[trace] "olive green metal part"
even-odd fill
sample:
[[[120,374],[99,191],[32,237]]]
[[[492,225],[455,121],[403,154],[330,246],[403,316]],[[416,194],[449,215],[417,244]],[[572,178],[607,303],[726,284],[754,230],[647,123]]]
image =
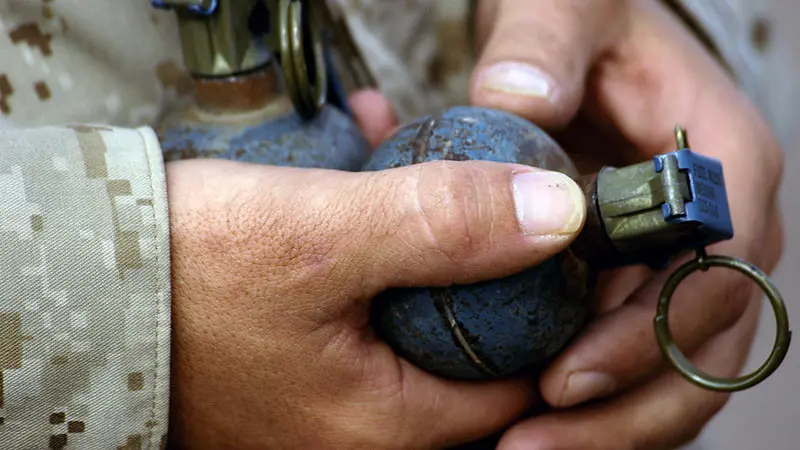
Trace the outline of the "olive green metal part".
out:
[[[345,18],[338,9],[333,9],[329,2],[286,0],[278,0],[277,4],[279,40],[274,47],[280,49],[283,72],[287,88],[298,112],[303,118],[310,118],[317,114],[324,104],[327,96],[327,73],[325,68],[323,33],[332,46],[338,50],[338,55],[358,88],[377,85],[373,74],[351,34]]]
[[[669,362],[684,378],[698,386],[708,390],[723,392],[733,392],[748,389],[764,381],[780,366],[788,352],[791,336],[787,311],[781,294],[765,273],[753,265],[732,257],[716,255],[708,256],[704,249],[699,249],[696,258],[682,265],[671,274],[661,291],[654,320],[654,329],[659,347],[663,355]],[[718,377],[699,370],[679,349],[672,336],[669,326],[668,316],[671,299],[679,284],[687,277],[698,270],[706,271],[711,267],[720,267],[732,269],[744,274],[759,286],[768,299],[773,309],[776,325],[776,334],[773,347],[768,357],[759,368],[749,374],[733,378]],[[676,148],[681,149],[690,147],[685,130],[676,126],[675,131]],[[663,172],[667,172],[666,162]]]
[[[324,105],[327,97],[327,80],[320,23],[320,14],[313,2],[306,3],[289,0],[278,0],[278,14],[279,46],[286,87],[299,115],[304,118],[310,118],[317,114]]]
[[[653,160],[620,168],[605,167],[596,174],[579,179],[587,196],[588,213],[586,226],[573,246],[576,252],[597,266],[604,267],[618,266],[648,259],[648,255],[652,253],[655,261],[658,251],[679,247],[683,237],[693,233],[694,225],[690,223],[670,223],[664,219],[663,205],[668,205],[672,215],[681,215],[685,210],[685,202],[692,200],[689,181],[685,173],[679,171],[676,156],[670,155],[665,158],[662,170],[658,172]]]
[[[260,0],[219,1],[215,12],[208,16],[199,15],[189,10],[188,6],[198,5],[207,6],[205,1],[196,1],[170,2],[177,15],[184,60],[186,67],[194,76],[211,77],[229,76],[252,70],[269,63],[271,56],[258,39],[254,39],[248,23],[254,9]]]
[[[673,156],[668,156],[665,161],[663,170],[659,173],[652,161],[616,169],[608,168],[601,171],[598,176],[597,193],[597,202],[604,225],[609,237],[618,251],[622,253],[638,252],[647,247],[669,247],[668,241],[675,238],[675,225],[665,222],[661,206],[666,202],[674,213],[680,214],[684,209],[684,201],[691,199],[687,176],[677,170],[677,159]]]
[[[264,67],[272,62],[272,52],[280,55],[280,67],[284,85],[298,114],[305,119],[313,118],[326,104],[328,84],[324,46],[325,37],[338,52],[331,51],[339,57],[357,87],[376,86],[376,81],[359,48],[353,39],[344,16],[328,2],[291,0],[174,0],[164,3],[176,11],[185,65],[193,76],[211,78],[235,77]],[[255,35],[250,24],[258,7],[262,7],[267,13],[262,20],[270,22],[260,24],[261,34]],[[214,2],[217,8],[210,14],[197,14],[191,7],[209,8]]]
[[[705,389],[722,392],[733,392],[748,389],[760,383],[770,376],[780,366],[788,351],[791,338],[787,311],[781,295],[778,290],[771,282],[766,274],[759,269],[747,263],[731,257],[714,255],[706,256],[704,252],[699,252],[697,258],[686,263],[673,272],[665,284],[659,298],[654,324],[658,344],[664,356],[677,371],[685,378],[696,385]],[[741,272],[750,278],[763,290],[773,309],[776,323],[776,334],[773,347],[768,357],[759,368],[749,374],[734,378],[724,378],[711,375],[699,370],[678,348],[669,330],[668,313],[671,299],[680,282],[697,270],[707,271],[712,266],[728,268]]]
[[[668,278],[659,297],[654,323],[658,346],[667,361],[686,379],[698,386],[712,391],[729,392],[745,390],[762,382],[778,368],[787,354],[791,338],[787,311],[781,295],[765,273],[748,263],[732,257],[715,255],[707,256],[704,249],[699,248],[696,258],[678,267]],[[682,238],[691,236],[699,225],[692,223],[666,220],[686,213],[686,202],[692,201],[690,181],[686,173],[679,170],[677,158],[673,153],[660,160],[664,163],[658,171],[653,161],[617,168],[605,168],[597,173],[582,177],[577,180],[584,190],[587,202],[587,217],[584,228],[571,247],[575,253],[589,261],[598,268],[618,266],[645,261],[665,263],[675,255],[658,253],[664,249],[683,249]],[[669,328],[668,315],[671,299],[679,284],[697,270],[706,271],[713,266],[736,270],[746,275],[762,289],[771,303],[776,323],[776,337],[771,353],[761,366],[750,374],[734,378],[722,378],[705,373],[694,366],[676,345]],[[676,148],[680,150],[689,148],[688,138],[685,130],[677,126],[674,131]]]

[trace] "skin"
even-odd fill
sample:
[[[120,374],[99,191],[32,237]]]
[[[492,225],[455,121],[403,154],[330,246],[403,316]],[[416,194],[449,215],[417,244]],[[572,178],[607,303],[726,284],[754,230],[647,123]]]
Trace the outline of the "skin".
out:
[[[534,403],[534,396],[529,379],[484,384],[443,381],[398,358],[389,347],[373,335],[369,322],[369,300],[387,287],[442,286],[505,276],[537,263],[564,249],[583,225],[585,206],[577,186],[568,180],[533,199],[547,204],[563,189],[575,189],[577,214],[561,228],[545,234],[527,232],[516,219],[514,181],[517,175],[544,172],[531,167],[483,162],[437,162],[372,173],[360,173],[261,166],[218,160],[186,160],[166,165],[172,241],[173,321],[170,441],[175,448],[208,449],[321,448],[352,449],[435,449],[472,441],[510,424]],[[358,119],[374,143],[395,122],[385,99],[367,91],[351,99]]]
[[[734,239],[709,248],[709,253],[732,255],[751,262],[769,273],[778,264],[782,251],[782,223],[776,195],[782,176],[782,152],[765,121],[728,74],[684,25],[656,0],[501,0],[481,1],[476,28],[477,45],[482,51],[472,79],[471,103],[512,111],[538,123],[556,135],[586,172],[604,164],[630,164],[674,149],[672,129],[677,123],[687,128],[692,150],[722,160],[735,232]],[[670,449],[691,441],[726,403],[729,396],[694,387],[664,365],[652,327],[656,299],[669,271],[656,272],[634,267],[607,274],[597,299],[596,318],[579,338],[556,359],[537,383],[543,399],[553,410],[521,422],[506,431],[499,449]],[[719,376],[739,375],[753,340],[761,305],[759,291],[739,274],[719,269],[689,277],[672,300],[670,326],[679,346],[700,369]],[[496,64],[508,61],[532,65],[549,78],[553,88],[544,98],[487,88],[485,72]],[[605,374],[612,381],[602,389],[589,392],[570,386],[571,375],[588,372]]]
[[[503,276],[535,264],[562,249],[574,238],[576,229],[543,235],[524,233],[514,217],[512,177],[533,168],[483,162],[438,162],[368,174],[270,167],[207,160],[170,163],[167,167],[173,254],[173,372],[170,439],[177,448],[351,448],[443,449],[507,429],[499,449],[670,449],[692,439],[727,400],[728,396],[702,391],[664,367],[651,330],[655,299],[666,275],[634,267],[608,274],[598,294],[596,319],[538,380],[513,380],[496,383],[456,383],[429,376],[397,357],[369,330],[369,300],[386,287],[469,283]],[[671,129],[676,123],[688,127],[693,150],[721,159],[725,169],[736,237],[708,251],[741,257],[770,272],[781,254],[781,229],[775,194],[781,179],[781,152],[764,121],[727,74],[685,28],[655,1],[498,0],[481,2],[477,36],[482,53],[473,78],[471,103],[511,110],[548,128],[563,144],[586,172],[603,164],[633,163],[673,148]],[[739,372],[752,341],[760,305],[754,289],[741,277],[714,270],[689,280],[673,300],[671,326],[679,345],[701,369],[729,377]],[[555,89],[544,99],[482,90],[483,70],[502,61],[528,62],[550,77]],[[374,146],[397,125],[387,102],[374,92],[362,92],[351,98],[358,122]],[[569,375],[586,371],[604,373],[613,379],[613,387],[595,395],[576,395],[570,388]],[[552,410],[523,420],[523,413],[545,402]]]

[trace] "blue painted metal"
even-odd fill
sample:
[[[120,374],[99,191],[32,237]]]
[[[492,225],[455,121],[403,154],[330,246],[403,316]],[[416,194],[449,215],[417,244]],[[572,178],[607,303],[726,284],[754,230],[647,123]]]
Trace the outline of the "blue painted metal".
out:
[[[685,202],[685,214],[680,215],[672,214],[668,202],[663,205],[664,220],[671,223],[684,223],[689,222],[698,226],[698,232],[692,241],[683,245],[688,248],[701,248],[723,240],[731,239],[734,234],[725,185],[722,165],[720,161],[693,152],[687,148],[654,157],[654,164],[657,172],[662,172],[663,162],[666,158],[674,156],[677,161],[678,169],[686,174],[689,182],[692,198]]]
[[[166,161],[196,158],[216,158],[269,165],[358,171],[368,158],[369,144],[352,118],[335,107],[327,106],[312,120],[305,121],[291,109],[290,105],[280,106],[280,100],[261,111],[244,114],[219,116],[206,115],[189,107],[166,121],[157,129]]]
[[[376,331],[397,353],[423,369],[444,377],[460,379],[483,379],[509,376],[538,369],[558,353],[581,329],[588,315],[590,304],[589,297],[595,276],[587,264],[567,250],[548,261],[506,278],[469,285],[441,288],[390,289],[374,300],[373,321]],[[543,131],[526,120],[504,112],[472,107],[453,107],[438,115],[426,117],[404,126],[375,152],[362,170],[373,171],[436,160],[484,160],[525,164],[561,172],[576,178],[577,171],[564,151]]]

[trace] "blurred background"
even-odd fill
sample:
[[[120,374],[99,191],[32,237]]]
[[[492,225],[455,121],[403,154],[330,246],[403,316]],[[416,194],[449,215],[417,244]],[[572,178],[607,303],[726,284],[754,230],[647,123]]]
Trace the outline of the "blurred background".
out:
[[[800,323],[800,303],[797,298],[800,288],[800,178],[796,174],[800,169],[800,45],[800,25],[800,3],[796,0],[771,0],[767,2],[745,1],[739,0],[736,6],[750,11],[751,40],[765,58],[761,76],[763,91],[762,108],[776,131],[785,151],[785,171],[781,194],[785,226],[785,246],[783,259],[773,278],[784,296],[795,331]],[[797,388],[800,377],[800,349],[795,339],[784,363],[774,375],[755,389],[734,394],[726,407],[712,422],[696,442],[684,450],[800,450],[800,395]],[[770,351],[774,337],[775,324],[769,304],[765,301],[759,332],[748,365],[749,371],[760,365]],[[764,3],[775,5],[767,10]],[[794,76],[786,76],[787,71]]]

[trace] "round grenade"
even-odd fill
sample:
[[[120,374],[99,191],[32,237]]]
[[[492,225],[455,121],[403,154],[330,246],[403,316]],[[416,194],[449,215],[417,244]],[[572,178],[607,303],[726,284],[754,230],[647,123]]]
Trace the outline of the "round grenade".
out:
[[[589,311],[589,294],[594,277],[588,264],[568,249],[539,265],[504,278],[468,285],[455,285],[448,287],[390,289],[380,294],[373,302],[373,323],[377,333],[401,356],[427,371],[444,377],[460,379],[483,379],[515,375],[523,371],[534,371],[558,353],[582,327]],[[552,138],[539,128],[524,119],[500,111],[471,107],[452,107],[437,115],[422,118],[401,128],[376,151],[362,170],[373,171],[438,160],[482,160],[530,165],[576,177],[578,172],[566,154]]]
[[[215,158],[270,165],[358,171],[366,160],[370,146],[350,114],[339,73],[333,63],[331,43],[323,37],[328,27],[322,20],[321,4],[283,0],[266,3],[255,0],[212,2],[206,7],[178,2],[153,1],[155,6],[176,9],[184,61],[192,80],[192,97],[164,117],[156,128],[166,161],[197,158]]]
[[[303,117],[296,111],[289,95],[278,89],[278,72],[270,65],[259,72],[219,79],[194,79],[194,98],[163,119],[156,129],[166,161],[197,158],[217,158],[269,165],[358,171],[367,159],[370,147],[359,127],[347,111],[331,104],[324,105],[317,114],[309,118]]]

